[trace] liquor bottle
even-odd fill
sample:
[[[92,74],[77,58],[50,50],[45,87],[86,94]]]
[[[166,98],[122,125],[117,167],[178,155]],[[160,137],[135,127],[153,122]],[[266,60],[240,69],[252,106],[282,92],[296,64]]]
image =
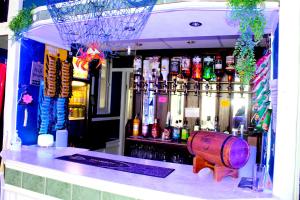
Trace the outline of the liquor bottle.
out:
[[[170,112],[168,112],[167,116],[166,125],[162,133],[162,140],[170,140],[171,136],[172,129],[171,125]]]
[[[173,129],[172,137],[173,141],[179,142],[180,140],[180,128],[178,122],[178,120],[176,120],[175,125]]]
[[[187,120],[184,120],[184,122],[183,126],[181,130],[181,140],[183,141],[187,141],[187,140],[189,136],[189,131],[188,124]]]
[[[138,90],[138,92],[140,88],[139,88],[141,80],[142,72],[142,57],[140,56],[136,56],[134,59],[133,67],[134,69],[134,81],[135,85]]]
[[[222,64],[222,57],[220,55],[216,55],[215,60],[215,74],[217,78],[217,81],[219,81],[219,83],[224,75],[224,70]]]
[[[147,58],[143,60],[143,76],[145,81],[147,81],[151,80],[152,76],[151,72],[152,73],[150,66],[150,61],[149,59],[151,58]]]
[[[136,56],[134,59],[133,65],[134,69],[133,68],[134,72],[134,75],[139,76],[143,75],[142,74],[142,57],[140,56]]]
[[[161,74],[163,78],[163,81],[166,82],[168,81],[169,67],[169,58],[162,58],[161,70]]]
[[[142,136],[146,138],[147,136],[148,138],[148,127],[149,127],[147,123],[143,123],[142,128]]]
[[[203,79],[206,79],[204,80],[209,81],[214,78],[215,74],[214,76],[214,61],[213,57],[209,56],[207,56],[204,58],[203,65]]]
[[[195,56],[193,59],[192,74],[192,79],[194,79],[196,81],[201,81],[202,71],[202,61],[200,57],[199,56]]]
[[[154,139],[155,137],[155,139],[159,137],[160,135],[160,127],[158,121],[157,117],[156,119],[155,117],[154,124],[152,126],[151,134]]]
[[[138,137],[139,133],[140,122],[139,118],[139,114],[137,114],[134,119],[133,122],[133,129],[132,133],[133,137]]]
[[[183,78],[188,79],[191,77],[191,65],[190,58],[186,57],[183,57],[181,61],[181,71]]]
[[[235,64],[234,60],[234,56],[226,56],[226,64],[225,71],[228,76],[228,82],[232,82],[234,78],[235,73],[234,62]]]
[[[198,117],[195,122],[194,129],[192,130],[197,131],[201,130],[200,129],[200,122],[198,121],[200,121]]]
[[[174,57],[171,59],[170,72],[171,76],[177,76],[180,70],[180,58],[176,57]]]

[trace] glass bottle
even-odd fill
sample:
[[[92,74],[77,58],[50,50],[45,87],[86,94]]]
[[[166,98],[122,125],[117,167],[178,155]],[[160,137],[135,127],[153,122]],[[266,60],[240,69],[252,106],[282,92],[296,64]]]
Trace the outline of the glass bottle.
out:
[[[132,133],[133,137],[138,137],[139,133],[140,120],[139,119],[139,114],[137,114],[134,119],[133,122],[133,129]]]
[[[148,124],[147,123],[143,123],[142,128],[142,136],[144,137],[148,137]]]
[[[191,77],[191,65],[190,58],[186,57],[183,57],[181,61],[181,70],[183,78],[188,79]]]
[[[202,71],[202,61],[200,57],[199,56],[195,56],[193,59],[192,74],[192,79],[194,79],[196,81],[201,81]]]
[[[169,70],[169,58],[162,58],[161,65],[161,72],[163,79],[163,81],[167,82],[168,78]]]
[[[160,127],[158,121],[157,117],[156,119],[155,117],[154,123],[152,127],[151,133],[152,137],[156,139],[157,138],[160,136]]]
[[[187,141],[187,140],[189,136],[189,132],[188,123],[186,119],[185,118],[183,126],[181,130],[181,140],[183,141]]]
[[[141,76],[142,74],[142,57],[140,56],[136,56],[134,59],[133,65],[134,69],[133,68],[134,72],[134,75],[137,76]]]
[[[162,133],[162,140],[170,140],[171,136],[172,129],[171,124],[170,116],[170,112],[168,112],[167,116],[166,125]]]
[[[222,57],[220,55],[216,55],[215,60],[215,74],[217,78],[217,80],[219,83],[224,75],[224,71],[222,63]]]
[[[200,129],[200,121],[198,117],[195,122],[194,129],[193,130],[195,131],[199,131]]]
[[[171,60],[170,68],[170,72],[171,76],[177,76],[179,72],[180,68],[180,59],[177,57],[173,57]]]
[[[175,125],[173,129],[172,137],[173,141],[179,142],[180,140],[180,128],[178,122],[178,120],[176,120]]]
[[[225,71],[228,76],[228,82],[232,82],[234,78],[235,73],[234,62],[235,64],[234,60],[234,56],[226,56],[226,64]]]
[[[214,78],[214,61],[213,57],[209,56],[207,56],[204,58],[203,67],[203,78],[204,80],[209,81]]]

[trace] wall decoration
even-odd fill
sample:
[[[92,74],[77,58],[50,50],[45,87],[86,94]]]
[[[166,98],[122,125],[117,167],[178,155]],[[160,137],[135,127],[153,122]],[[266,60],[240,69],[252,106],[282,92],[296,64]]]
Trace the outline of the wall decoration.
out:
[[[67,124],[68,114],[68,100],[72,94],[72,87],[73,71],[72,66],[70,62],[71,58],[68,56],[68,52],[66,50],[60,49],[46,44],[45,52],[44,83],[44,94],[41,98],[41,106],[40,110],[41,120],[40,130],[39,133],[53,133],[57,130],[65,129]]]
[[[44,44],[34,41],[30,39],[21,39],[20,43],[21,43],[19,72],[18,84],[19,86],[17,99],[19,103],[17,105],[17,114],[16,129],[22,141],[22,145],[32,145],[37,143],[37,137],[39,130],[38,123],[39,91],[39,86],[30,84],[30,80],[32,67],[32,62],[39,63],[43,63],[44,58],[45,46]],[[30,104],[30,98],[26,94],[32,96],[32,101]],[[29,118],[26,120],[26,115]],[[25,96],[25,99],[21,98]],[[24,127],[24,122],[26,122],[25,125]],[[26,111],[28,113],[25,115]]]
[[[40,81],[43,80],[43,73],[44,65],[42,63],[38,62],[32,62],[31,72],[30,79],[30,84],[33,85],[39,86],[40,85]]]
[[[261,40],[263,36],[266,22],[263,12],[263,4],[265,0],[228,0],[229,7],[231,8],[231,14],[230,16],[231,20],[239,22],[239,29],[241,34],[237,41],[235,45],[234,56],[236,56],[237,60],[235,68],[240,78],[241,82],[245,84],[249,84],[250,80],[254,77],[255,67],[256,62],[254,52],[254,48]]]
[[[52,0],[47,0],[47,6],[48,10],[60,34],[61,39],[69,46],[78,44],[82,44],[88,46],[97,43],[100,49],[104,52],[110,52],[120,46],[121,42],[137,40],[144,27],[157,0],[112,0],[108,1],[98,0],[89,0],[85,1],[77,0],[70,1]]]
[[[252,81],[253,84],[252,89],[253,93],[252,98],[252,106],[253,104],[252,110],[254,114],[251,121],[255,126],[258,130],[262,130],[267,131],[269,127],[270,121],[270,114],[268,109],[270,104],[270,88],[269,83],[270,77],[271,59],[271,55],[272,54],[268,53],[267,54],[257,61],[257,67],[256,71],[255,76]]]

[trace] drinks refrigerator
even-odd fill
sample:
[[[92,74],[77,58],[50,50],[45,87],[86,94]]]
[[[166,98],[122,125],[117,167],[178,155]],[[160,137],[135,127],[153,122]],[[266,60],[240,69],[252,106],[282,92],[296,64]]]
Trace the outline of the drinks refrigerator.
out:
[[[89,104],[90,82],[88,75],[88,64],[82,64],[78,62],[76,57],[73,57],[72,63],[73,65],[73,72],[72,91],[72,95],[69,99],[69,106],[68,104],[69,112],[69,128],[68,126],[69,134],[69,146],[83,147],[85,143],[85,135],[88,129],[88,125],[89,115],[88,116]]]

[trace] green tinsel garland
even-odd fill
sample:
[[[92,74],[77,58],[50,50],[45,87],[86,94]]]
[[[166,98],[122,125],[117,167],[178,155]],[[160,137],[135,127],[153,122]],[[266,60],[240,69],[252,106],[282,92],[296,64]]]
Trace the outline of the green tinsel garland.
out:
[[[235,67],[236,70],[239,75],[240,79],[243,84],[248,84],[254,75],[256,67],[256,62],[254,54],[254,48],[262,39],[264,34],[264,30],[266,23],[262,8],[258,7],[263,4],[265,0],[228,0],[228,3],[231,8],[231,20],[239,22],[239,29],[241,34],[236,43],[234,52],[234,56],[236,56],[237,60]]]
[[[21,10],[20,10],[17,16],[16,16],[11,20],[9,24],[9,28],[14,32],[14,39],[17,40],[21,39],[23,35],[23,32],[27,31],[28,29],[31,25],[33,23],[31,11],[34,8],[25,8]]]

